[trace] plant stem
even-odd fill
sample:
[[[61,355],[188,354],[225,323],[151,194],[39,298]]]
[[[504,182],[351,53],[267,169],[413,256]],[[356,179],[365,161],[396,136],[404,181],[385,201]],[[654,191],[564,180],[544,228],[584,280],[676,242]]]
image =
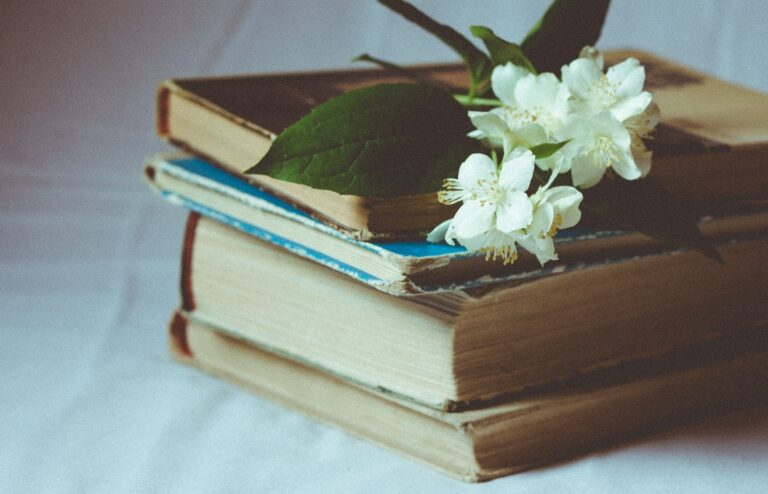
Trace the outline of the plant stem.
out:
[[[494,107],[501,106],[502,102],[498,99],[486,98],[475,98],[468,95],[454,95],[454,98],[460,103],[465,106],[485,106]]]

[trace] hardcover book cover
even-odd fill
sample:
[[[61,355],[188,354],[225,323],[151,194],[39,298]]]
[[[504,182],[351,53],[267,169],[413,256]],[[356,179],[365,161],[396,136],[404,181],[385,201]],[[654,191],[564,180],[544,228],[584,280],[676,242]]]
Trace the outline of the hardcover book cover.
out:
[[[229,173],[201,159],[184,155],[170,156],[159,155],[149,159],[145,166],[145,175],[149,183],[168,201],[178,204],[352,277],[364,283],[397,295],[464,289],[498,283],[530,280],[596,265],[624,260],[637,256],[670,251],[670,248],[638,233],[606,230],[570,229],[560,232],[556,238],[561,261],[542,266],[531,256],[522,256],[513,267],[486,261],[483,254],[467,252],[464,247],[418,240],[400,241],[366,241],[360,240],[321,221],[304,211],[245,180],[242,176]],[[725,241],[768,229],[768,213],[759,211],[749,214],[710,218],[700,225],[703,232],[712,239]]]
[[[711,210],[746,202],[765,201],[768,189],[768,124],[764,116],[768,111],[768,96],[714,78],[651,54],[637,51],[608,52],[608,63],[631,56],[639,59],[646,69],[646,85],[662,109],[661,122],[649,145],[653,152],[653,177],[672,193],[693,202],[701,203]],[[348,90],[384,82],[403,81],[402,75],[382,70],[350,70],[297,74],[251,75],[168,80],[160,85],[157,103],[158,134],[164,139],[236,174],[256,164],[268,150],[274,137],[317,105]],[[451,210],[437,203],[433,194],[392,198],[382,200],[319,190],[261,175],[247,175],[244,179],[272,192],[327,223],[357,238],[367,239],[421,235],[451,215]],[[440,65],[420,68],[415,72],[449,88],[466,86],[466,75],[460,66]]]

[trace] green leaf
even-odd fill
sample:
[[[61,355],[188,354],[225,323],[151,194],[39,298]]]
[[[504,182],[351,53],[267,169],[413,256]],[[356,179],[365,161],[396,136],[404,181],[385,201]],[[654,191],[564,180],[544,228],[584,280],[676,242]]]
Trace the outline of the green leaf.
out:
[[[482,40],[490,54],[491,60],[494,66],[503,65],[509,62],[527,69],[534,74],[537,73],[533,65],[523,52],[519,45],[505,40],[499,37],[490,29],[484,26],[471,26],[470,31],[472,35]]]
[[[377,85],[349,92],[316,107],[307,115],[279,135],[264,158],[245,173],[264,174],[279,179],[346,194],[385,197],[433,192],[439,189],[444,178],[455,176],[460,165],[469,154],[480,151],[478,142],[465,136],[472,128],[466,110],[447,92],[430,85],[398,83]]]
[[[571,140],[567,140],[554,143],[546,143],[531,147],[530,151],[535,155],[536,159],[543,159],[549,157],[561,149],[565,145]]]
[[[451,48],[461,57],[468,69],[472,83],[473,89],[481,85],[489,79],[493,66],[487,55],[480,50],[465,37],[451,27],[437,22],[409,3],[402,0],[377,0],[382,4],[401,15],[406,19],[416,24],[437,37]]]
[[[596,186],[582,191],[584,195],[582,209],[586,213],[601,220],[600,226],[613,229],[637,231],[675,247],[696,250],[721,263],[722,258],[713,244],[703,237],[697,226],[697,222],[702,215],[696,208],[674,196],[652,179],[646,178],[635,181],[628,181],[617,179],[605,179]]]
[[[610,4],[610,0],[554,0],[542,18],[528,34],[520,46],[528,58],[539,71],[559,73],[562,66],[577,58],[582,48],[587,45],[595,45],[600,36],[603,24]]]

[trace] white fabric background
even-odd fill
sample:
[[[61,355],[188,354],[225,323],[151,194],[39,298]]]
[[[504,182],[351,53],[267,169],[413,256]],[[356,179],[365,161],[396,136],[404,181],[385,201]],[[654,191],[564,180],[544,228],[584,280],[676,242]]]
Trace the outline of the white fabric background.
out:
[[[153,129],[153,89],[162,78],[187,75],[341,67],[363,51],[400,62],[452,61],[452,54],[429,37],[372,2],[353,1],[212,2],[162,1],[5,1],[0,16],[0,491],[14,493],[398,492],[762,492],[768,484],[768,411],[758,410],[707,421],[555,466],[476,486],[461,484],[412,462],[246,394],[201,373],[173,363],[167,355],[164,330],[170,310],[177,302],[177,268],[184,213],[147,192],[138,169],[144,156],[167,147],[156,140]],[[759,0],[658,0],[638,2],[615,0],[601,47],[641,47],[749,86],[768,90],[768,54],[764,38],[768,4]],[[416,1],[424,10],[462,30],[471,23],[487,24],[507,38],[520,38],[544,8],[547,1],[457,1]]]

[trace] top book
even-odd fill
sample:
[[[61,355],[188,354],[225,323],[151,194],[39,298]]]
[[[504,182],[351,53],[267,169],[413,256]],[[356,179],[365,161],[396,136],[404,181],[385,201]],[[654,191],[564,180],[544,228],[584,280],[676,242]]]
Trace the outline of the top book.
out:
[[[652,176],[670,191],[686,199],[706,206],[706,212],[723,212],[745,204],[765,201],[768,191],[768,95],[725,82],[646,53],[631,51],[607,53],[608,64],[631,56],[639,59],[646,69],[646,88],[653,92],[662,112],[661,122],[650,145],[654,152]],[[239,173],[255,164],[264,156],[276,134],[305,115],[315,106],[346,91],[375,84],[404,80],[398,73],[375,69],[334,71],[276,75],[253,75],[165,80],[159,87],[157,105],[157,131],[161,137],[234,173]],[[283,199],[352,237],[364,240],[422,236],[454,211],[438,203],[434,194],[381,199],[340,194],[274,179],[263,175],[242,175],[251,183]],[[461,88],[467,83],[464,68],[456,65],[434,65],[415,68],[415,73],[447,86]]]

